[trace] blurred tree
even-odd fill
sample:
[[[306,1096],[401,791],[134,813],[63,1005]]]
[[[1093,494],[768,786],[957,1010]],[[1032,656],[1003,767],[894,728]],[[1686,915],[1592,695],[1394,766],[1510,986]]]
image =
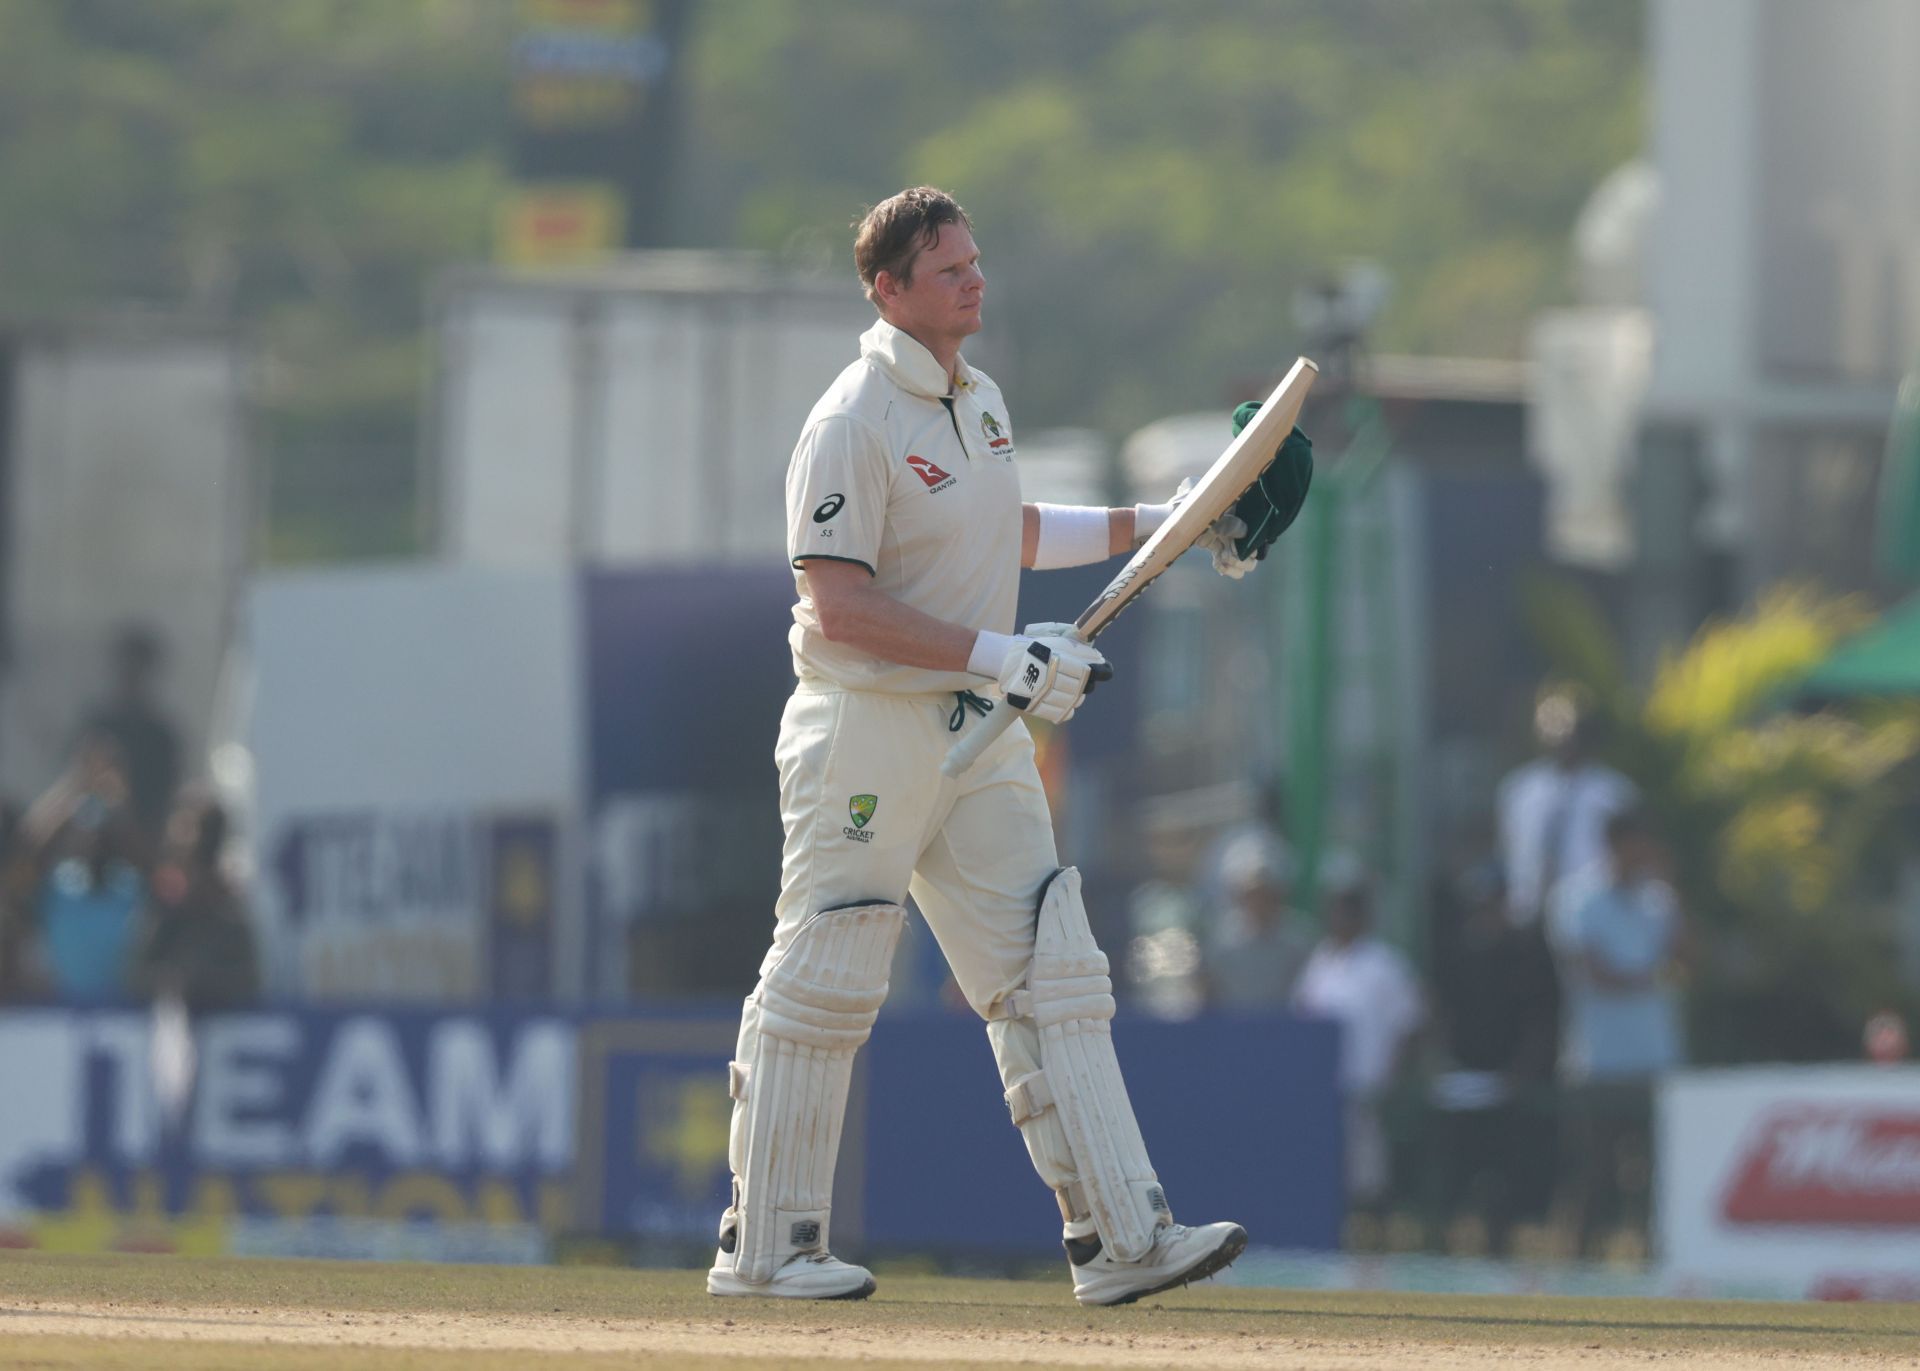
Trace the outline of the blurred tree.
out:
[[[304,497],[278,526],[284,542],[319,554],[401,550],[414,538],[414,427],[421,387],[419,324],[426,280],[438,264],[482,255],[501,172],[506,123],[504,74],[510,7],[466,0],[314,0],[267,4],[212,0],[0,0],[0,261],[0,318],[42,319],[109,306],[146,305],[248,328],[266,344],[262,399],[273,490]]]
[[[1595,183],[1641,146],[1640,8],[1599,0],[1482,0],[1474,5],[1412,6],[1389,0],[982,0],[962,11],[926,0],[844,0],[802,8],[774,0],[707,0],[692,74],[701,173],[690,187],[690,212],[739,240],[770,248],[826,245],[837,268],[851,271],[846,222],[859,207],[906,183],[926,179],[952,188],[978,220],[989,278],[989,323],[1011,334],[1017,374],[1002,378],[1027,422],[1086,423],[1117,434],[1174,409],[1212,406],[1235,384],[1267,375],[1289,348],[1293,290],[1345,258],[1378,259],[1397,283],[1374,340],[1383,349],[1518,356],[1533,312],[1566,297],[1570,224]]]
[[[1595,705],[1610,724],[1609,758],[1638,784],[1675,856],[1675,884],[1704,944],[1688,999],[1695,1061],[1815,1060],[1859,1055],[1861,1027],[1872,1012],[1902,999],[1885,893],[1920,750],[1920,706],[1899,703],[1796,713],[1783,707],[1794,684],[1871,617],[1864,604],[1799,588],[1775,588],[1742,617],[1706,624],[1685,647],[1665,660],[1644,692],[1628,684],[1622,650],[1592,599],[1570,585],[1544,583],[1530,588],[1529,617],[1553,667]]]
[[[1268,372],[1291,348],[1293,290],[1344,258],[1377,258],[1397,284],[1374,341],[1389,349],[1517,355],[1533,310],[1564,297],[1569,226],[1593,184],[1641,144],[1641,7],[1612,0],[1484,0],[1435,6],[1376,0],[696,0],[675,238],[690,245],[762,247],[851,274],[848,223],[863,205],[916,179],[949,184],[979,219],[992,285],[988,314],[1014,354],[1006,383],[1026,424],[1089,423],[1116,435],[1174,410],[1208,406]],[[483,256],[507,161],[509,50],[516,0],[0,0],[0,318],[37,318],[138,301],[240,323],[265,343],[266,431],[279,555],[396,551],[412,536],[422,301],[435,268]]]

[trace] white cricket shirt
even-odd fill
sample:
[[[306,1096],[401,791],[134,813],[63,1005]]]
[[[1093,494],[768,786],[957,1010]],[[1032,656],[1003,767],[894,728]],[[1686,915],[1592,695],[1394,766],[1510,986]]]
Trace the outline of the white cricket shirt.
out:
[[[1343,947],[1324,937],[1308,959],[1293,992],[1294,1009],[1306,1015],[1331,1018],[1341,1025],[1339,1076],[1344,1093],[1372,1097],[1389,1084],[1397,1054],[1404,1038],[1418,1027],[1425,1015],[1417,980],[1403,957],[1389,945],[1372,936],[1364,936]]]
[[[1501,844],[1508,882],[1509,909],[1516,925],[1527,926],[1539,917],[1557,881],[1595,867],[1606,860],[1605,827],[1610,816],[1630,806],[1637,797],[1635,787],[1624,776],[1598,763],[1586,763],[1576,770],[1565,770],[1550,758],[1541,758],[1514,770],[1501,783],[1496,801]]]
[[[872,572],[877,589],[926,614],[973,629],[1015,631],[1021,538],[1021,502],[1011,426],[999,389],[989,377],[961,362],[952,382],[926,347],[882,319],[860,337],[861,358],[843,371],[815,405],[792,456],[787,477],[788,550],[799,592],[789,636],[796,673],[803,684],[904,694],[980,688],[983,679],[966,671],[937,671],[891,663],[822,635],[803,572],[809,560],[830,559],[858,564]]]

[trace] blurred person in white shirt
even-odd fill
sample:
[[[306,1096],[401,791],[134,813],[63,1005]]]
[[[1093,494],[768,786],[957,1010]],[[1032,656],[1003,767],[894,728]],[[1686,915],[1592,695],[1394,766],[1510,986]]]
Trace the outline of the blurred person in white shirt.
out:
[[[1598,720],[1582,712],[1570,695],[1547,695],[1536,708],[1534,725],[1544,755],[1510,772],[1500,784],[1497,800],[1498,843],[1507,881],[1509,916],[1517,927],[1534,926],[1541,917],[1548,896],[1560,880],[1597,866],[1606,856],[1604,833],[1607,818],[1634,803],[1638,796],[1630,780],[1597,760]]]
[[[1335,1020],[1341,1028],[1339,1079],[1345,1106],[1348,1201],[1355,1210],[1379,1213],[1387,1199],[1390,1171],[1387,1143],[1380,1119],[1380,1103],[1399,1074],[1426,1012],[1415,974],[1401,953],[1371,933],[1372,893],[1364,870],[1350,857],[1336,853],[1326,861],[1323,872],[1326,932],[1308,959],[1294,990],[1294,1007],[1301,1014]]]
[[[1219,874],[1224,898],[1210,928],[1207,961],[1207,998],[1213,1007],[1230,1011],[1254,1011],[1286,1007],[1312,946],[1292,910],[1292,859],[1285,843],[1269,833],[1247,832],[1235,838],[1222,852]]]

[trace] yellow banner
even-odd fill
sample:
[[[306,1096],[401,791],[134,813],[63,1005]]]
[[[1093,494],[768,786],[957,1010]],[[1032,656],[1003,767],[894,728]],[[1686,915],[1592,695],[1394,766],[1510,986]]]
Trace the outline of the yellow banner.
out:
[[[496,260],[506,265],[522,266],[583,264],[620,250],[625,227],[624,203],[618,190],[609,183],[581,182],[519,187],[510,193],[496,215]]]
[[[521,0],[519,11],[523,25],[531,27],[582,28],[629,32],[645,29],[651,22],[651,0]]]

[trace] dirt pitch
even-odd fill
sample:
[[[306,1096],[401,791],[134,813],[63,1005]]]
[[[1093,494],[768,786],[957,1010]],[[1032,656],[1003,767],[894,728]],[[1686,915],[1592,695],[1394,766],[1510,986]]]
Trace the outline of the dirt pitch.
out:
[[[708,1299],[698,1274],[579,1268],[498,1268],[9,1253],[0,1255],[0,1367],[250,1371],[421,1368],[425,1371],[545,1371],[639,1365],[662,1369],[763,1367],[962,1368],[1412,1368],[1517,1367],[1530,1371],[1665,1363],[1673,1367],[1920,1367],[1920,1306],[1786,1305],[1288,1292],[1205,1284],[1119,1311],[1080,1310],[1060,1282],[978,1281],[880,1273],[881,1293],[866,1304],[795,1305]]]

